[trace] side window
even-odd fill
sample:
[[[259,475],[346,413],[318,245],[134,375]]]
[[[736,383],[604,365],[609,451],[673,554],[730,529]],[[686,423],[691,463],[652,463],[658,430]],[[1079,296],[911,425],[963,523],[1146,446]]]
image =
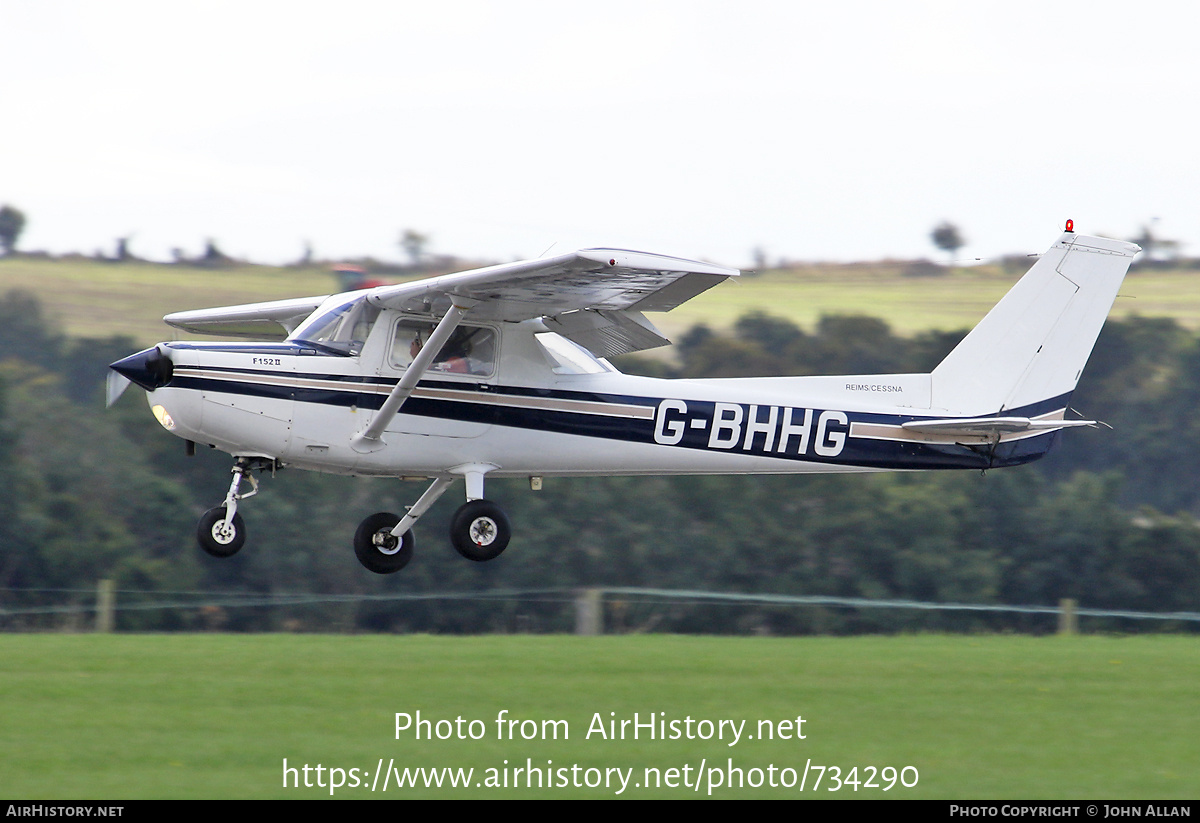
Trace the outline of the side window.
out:
[[[487,376],[492,374],[495,366],[496,346],[495,332],[489,328],[460,325],[451,334],[429,368],[430,372]],[[398,322],[390,357],[390,364],[395,368],[406,369],[427,342],[434,328],[434,323],[414,320],[402,320]]]

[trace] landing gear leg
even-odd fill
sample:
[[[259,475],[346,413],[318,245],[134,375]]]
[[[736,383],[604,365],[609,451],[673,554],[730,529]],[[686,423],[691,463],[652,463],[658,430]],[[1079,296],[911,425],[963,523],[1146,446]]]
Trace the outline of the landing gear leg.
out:
[[[197,538],[201,548],[213,557],[224,558],[234,555],[243,547],[246,537],[246,531],[242,518],[237,511],[238,501],[255,495],[258,491],[258,482],[251,472],[252,468],[263,466],[260,458],[238,458],[232,470],[233,477],[223,505],[210,509],[201,517],[197,529]],[[240,494],[239,489],[243,480],[249,480],[251,491]]]

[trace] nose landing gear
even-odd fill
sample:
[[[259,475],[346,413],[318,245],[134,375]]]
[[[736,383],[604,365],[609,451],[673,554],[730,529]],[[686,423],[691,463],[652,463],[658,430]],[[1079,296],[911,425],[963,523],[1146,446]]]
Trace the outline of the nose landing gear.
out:
[[[232,471],[234,475],[223,505],[207,510],[198,522],[197,537],[200,547],[211,556],[222,558],[233,556],[243,547],[246,539],[246,529],[242,518],[237,511],[239,501],[258,494],[258,482],[251,472],[255,469],[274,469],[277,463],[269,458],[236,458]],[[251,491],[243,493],[238,491],[243,480],[249,480]]]

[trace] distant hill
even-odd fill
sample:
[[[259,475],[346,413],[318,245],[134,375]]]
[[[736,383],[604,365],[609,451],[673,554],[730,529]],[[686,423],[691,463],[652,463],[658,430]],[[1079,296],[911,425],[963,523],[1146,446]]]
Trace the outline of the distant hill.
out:
[[[669,313],[650,317],[672,339],[699,322],[724,329],[748,311],[759,310],[788,319],[810,329],[822,314],[865,314],[883,319],[899,333],[910,334],[927,329],[958,329],[971,327],[1017,279],[1022,270],[1014,266],[987,265],[949,270],[902,261],[876,263],[807,265],[743,276],[709,291]],[[0,259],[0,294],[16,288],[30,291],[43,302],[46,313],[71,336],[106,336],[125,333],[146,344],[183,335],[160,322],[163,315],[175,311],[335,292],[339,288],[335,277],[325,268],[283,268],[256,266],[211,269],[159,264],[25,258]],[[1200,273],[1190,269],[1133,270],[1114,306],[1114,316],[1171,316],[1190,329],[1200,329]]]

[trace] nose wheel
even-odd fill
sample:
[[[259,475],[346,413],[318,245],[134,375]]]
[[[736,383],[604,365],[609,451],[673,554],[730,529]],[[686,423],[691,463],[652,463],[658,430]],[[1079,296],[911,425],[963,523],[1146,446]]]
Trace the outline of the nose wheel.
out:
[[[227,509],[223,506],[208,509],[199,521],[197,529],[197,539],[202,549],[211,556],[219,558],[231,557],[243,547],[246,537],[246,531],[241,515],[236,513],[230,521],[227,517]]]

